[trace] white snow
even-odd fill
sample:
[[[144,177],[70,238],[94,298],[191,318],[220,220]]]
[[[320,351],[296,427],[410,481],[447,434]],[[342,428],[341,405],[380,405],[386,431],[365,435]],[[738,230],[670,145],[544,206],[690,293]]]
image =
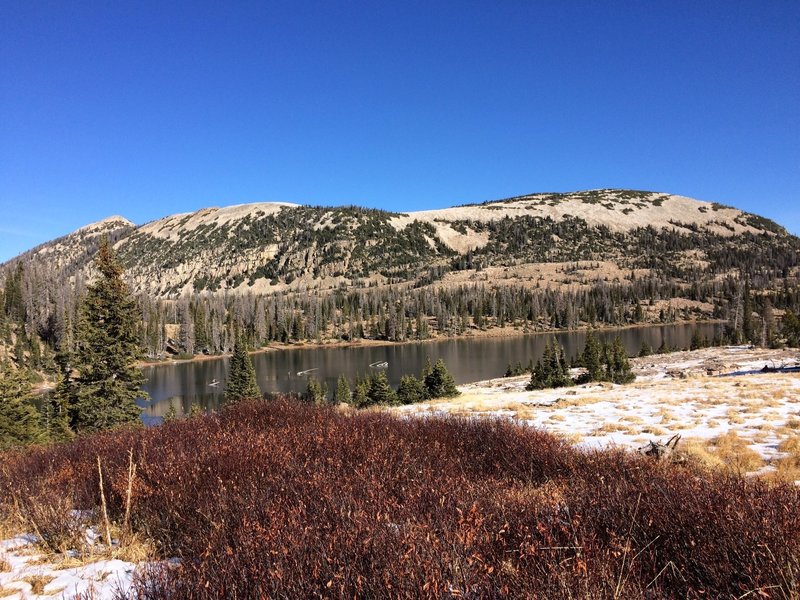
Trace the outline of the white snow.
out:
[[[58,563],[59,558],[66,558],[70,555],[60,557],[45,554],[37,545],[38,540],[36,536],[28,534],[0,541],[0,565],[4,562],[11,566],[11,571],[0,571],[0,596],[6,600],[71,599],[81,594],[90,593],[95,600],[109,600],[130,594],[134,573],[144,565],[114,559],[104,559],[92,560],[88,558],[78,567],[62,568]],[[44,594],[33,594],[31,583],[25,580],[31,577],[43,577],[50,581],[44,586]],[[95,540],[100,536],[92,530],[87,532],[87,539]]]

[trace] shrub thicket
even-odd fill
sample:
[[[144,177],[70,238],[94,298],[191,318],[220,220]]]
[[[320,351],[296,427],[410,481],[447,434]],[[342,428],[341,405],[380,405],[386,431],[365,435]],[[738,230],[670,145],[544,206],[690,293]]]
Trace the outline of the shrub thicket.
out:
[[[0,518],[15,510],[35,517],[43,506],[88,509],[98,505],[97,456],[102,462],[111,519],[123,518],[130,448],[138,465],[131,512],[131,527],[156,541],[162,556],[182,559],[177,565],[152,568],[141,575],[139,597],[184,599],[285,597],[454,598],[673,598],[794,597],[800,590],[800,489],[691,467],[661,464],[621,451],[583,452],[548,434],[510,422],[496,420],[400,419],[384,413],[352,413],[280,401],[244,402],[216,414],[171,422],[159,427],[94,434],[63,445],[6,454],[0,460]]]

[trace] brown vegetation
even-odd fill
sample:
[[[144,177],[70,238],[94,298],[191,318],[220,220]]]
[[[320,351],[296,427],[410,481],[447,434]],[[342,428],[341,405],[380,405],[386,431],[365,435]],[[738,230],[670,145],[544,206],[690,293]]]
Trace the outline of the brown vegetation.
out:
[[[153,566],[140,576],[139,598],[258,598],[262,597],[479,598],[675,598],[762,596],[790,599],[800,593],[800,489],[687,466],[666,465],[622,451],[582,452],[551,435],[509,421],[454,419],[401,419],[385,413],[353,413],[275,401],[241,404],[218,414],[171,422],[156,428],[118,431],[83,437],[69,444],[4,455],[0,460],[0,488],[11,492],[0,497],[0,517],[19,509],[30,517],[68,508],[95,508],[99,505],[97,457],[103,465],[104,490],[111,522],[122,523],[129,505],[131,530],[156,541],[160,556],[181,558],[179,566]],[[131,448],[138,467],[127,504]]]

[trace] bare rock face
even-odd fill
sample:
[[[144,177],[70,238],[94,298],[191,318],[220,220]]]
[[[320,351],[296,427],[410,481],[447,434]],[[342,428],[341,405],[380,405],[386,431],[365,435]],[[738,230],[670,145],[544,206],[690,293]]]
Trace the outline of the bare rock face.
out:
[[[138,227],[122,217],[112,217],[36,248],[11,261],[24,260],[31,268],[46,268],[56,276],[84,282],[94,278],[89,262],[102,237],[111,237],[133,290],[158,297],[175,297],[190,293],[254,293],[409,283],[415,285],[456,285],[491,275],[493,283],[506,280],[533,286],[567,285],[659,274],[674,278],[699,269],[719,274],[733,268],[724,262],[727,252],[750,252],[755,260],[781,261],[791,267],[800,249],[800,241],[772,221],[722,205],[668,194],[625,190],[593,190],[561,194],[535,194],[480,204],[402,214],[355,207],[314,207],[283,203],[244,204],[169,216]]]

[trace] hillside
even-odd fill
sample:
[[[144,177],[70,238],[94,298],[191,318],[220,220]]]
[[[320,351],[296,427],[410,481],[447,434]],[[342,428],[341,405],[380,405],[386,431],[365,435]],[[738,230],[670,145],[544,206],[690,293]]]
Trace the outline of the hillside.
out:
[[[539,281],[542,286],[562,279],[546,269],[528,274],[521,266],[586,261],[594,265],[579,265],[577,279],[592,280],[617,275],[616,270],[644,269],[637,277],[653,271],[665,276],[683,278],[701,271],[714,276],[739,268],[780,270],[796,265],[800,242],[772,221],[722,205],[673,195],[625,190],[597,190],[564,194],[538,194],[445,209],[400,214],[355,207],[316,207],[279,203],[261,203],[203,209],[196,212],[169,216],[138,227],[117,216],[36,248],[16,259],[57,270],[56,275],[91,277],[87,264],[100,234],[110,233],[134,289],[156,297],[175,297],[186,293],[225,290],[262,293],[309,287],[323,288],[404,282],[427,283],[437,279],[460,281],[455,272],[504,267],[506,277]]]
[[[123,217],[112,217],[35,248],[0,266],[0,361],[52,372],[55,352],[74,350],[80,302],[86,285],[95,278],[91,261],[102,237],[110,237],[141,311],[140,336],[143,353],[155,359],[170,354],[230,352],[237,328],[254,348],[278,342],[427,339],[442,336],[539,331],[599,325],[615,326],[713,318],[729,320],[726,342],[776,342],[781,311],[800,307],[800,240],[772,221],[730,207],[673,195],[625,190],[598,190],[564,194],[538,194],[431,211],[396,213],[357,207],[318,207],[279,203],[245,204],[169,216],[137,227]]]

